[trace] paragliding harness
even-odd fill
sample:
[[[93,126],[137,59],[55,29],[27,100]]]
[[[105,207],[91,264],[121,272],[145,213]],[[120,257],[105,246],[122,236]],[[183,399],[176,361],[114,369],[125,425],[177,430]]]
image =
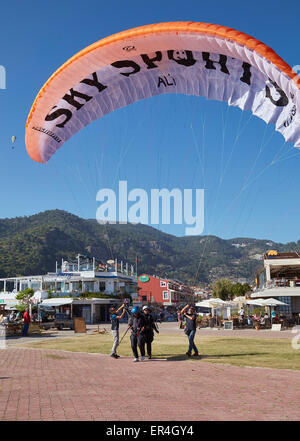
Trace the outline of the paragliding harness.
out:
[[[153,321],[152,322],[154,326],[149,325],[145,327],[146,332],[151,330],[152,329],[157,333],[159,333],[159,327],[157,321],[153,318],[152,314],[151,316]]]
[[[137,338],[142,332],[142,327],[140,326],[136,328],[133,328],[133,322],[130,326],[129,324],[130,329],[131,327],[132,335],[135,335]],[[139,317],[140,317],[141,319],[142,315],[141,313]]]

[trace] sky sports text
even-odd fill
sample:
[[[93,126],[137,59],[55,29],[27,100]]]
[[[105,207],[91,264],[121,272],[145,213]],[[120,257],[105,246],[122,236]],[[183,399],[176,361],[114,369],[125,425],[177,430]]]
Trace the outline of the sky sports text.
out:
[[[185,235],[200,235],[204,229],[204,189],[184,189],[183,191],[177,188],[171,190],[165,189],[151,189],[149,197],[146,190],[139,188],[135,188],[128,192],[127,181],[119,181],[118,196],[114,190],[108,188],[100,189],[96,196],[96,201],[101,203],[97,210],[96,215],[97,222],[100,224],[130,223],[135,224],[139,223],[144,224],[149,224],[149,215],[151,225],[157,225],[161,223],[165,225],[170,225],[172,216],[174,225],[186,225],[185,230]],[[128,208],[128,202],[132,203]]]

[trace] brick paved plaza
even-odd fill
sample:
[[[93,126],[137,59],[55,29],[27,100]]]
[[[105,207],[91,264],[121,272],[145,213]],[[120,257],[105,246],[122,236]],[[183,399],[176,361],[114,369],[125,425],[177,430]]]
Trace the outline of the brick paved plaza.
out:
[[[117,360],[105,355],[97,354],[72,353],[63,351],[19,348],[12,346],[5,350],[0,350],[0,420],[101,420],[105,421],[118,420],[124,421],[133,420],[293,420],[300,420],[299,398],[300,394],[300,371],[239,367],[211,364],[206,362],[151,360],[133,364],[132,358],[123,357]],[[136,395],[137,389],[144,396],[142,400]],[[193,396],[191,400],[186,399],[187,395]]]

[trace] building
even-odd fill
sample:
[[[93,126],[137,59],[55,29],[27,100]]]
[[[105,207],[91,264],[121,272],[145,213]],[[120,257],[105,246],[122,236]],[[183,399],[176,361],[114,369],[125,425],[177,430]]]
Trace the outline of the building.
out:
[[[195,301],[199,301],[204,300],[210,297],[211,291],[211,289],[207,287],[193,286],[189,287],[194,291],[195,299]]]
[[[108,307],[118,300],[113,298],[117,295],[130,295],[133,301],[138,300],[137,289],[137,278],[132,265],[118,263],[117,260],[104,264],[86,256],[78,255],[76,260],[72,261],[62,260],[60,268],[56,262],[56,271],[41,275],[4,278],[0,279],[3,290],[0,294],[0,303],[12,306],[19,302],[15,298],[17,294],[27,288],[32,288],[35,292],[33,298],[33,303],[37,304],[46,300],[54,300],[53,305],[58,302],[57,298],[63,298],[69,301],[63,305],[72,304],[72,315],[74,311],[74,316],[85,317],[87,323],[93,323],[108,320]],[[81,299],[75,299],[84,293],[100,293],[112,296],[109,298],[101,299],[97,298]],[[63,306],[61,302],[56,308]]]
[[[138,295],[140,300],[144,303],[153,303],[155,302],[163,305],[164,306],[175,306],[181,303],[185,303],[194,302],[195,297],[192,289],[178,281],[168,279],[164,279],[156,276],[152,276],[145,274],[141,274],[138,278]]]
[[[255,282],[256,286],[255,291],[251,294],[251,298],[275,298],[287,304],[286,306],[280,306],[280,312],[290,314],[300,314],[300,254],[296,252],[292,252],[280,253],[274,250],[271,250],[264,254],[263,261],[263,266],[255,273]]]
[[[40,318],[45,309],[55,308],[55,313],[63,313],[71,318],[80,317],[84,317],[86,324],[91,324],[104,322],[108,322],[110,319],[110,315],[109,310],[111,306],[120,306],[120,299],[84,298],[79,299],[73,298],[60,298],[52,298],[43,300],[42,302],[38,304]]]
[[[10,286],[12,292],[16,293],[22,291],[27,288],[31,288],[35,291],[52,291],[53,295],[78,294],[85,292],[96,292],[115,295],[116,294],[130,294],[133,298],[137,298],[137,278],[133,266],[129,269],[128,264],[124,265],[115,261],[110,261],[110,265],[97,262],[95,258],[89,258],[78,254],[76,261],[66,261],[62,260],[61,267],[56,264],[56,272],[50,272],[45,275],[28,276],[4,278],[0,279],[0,284],[2,284],[4,294],[10,291],[6,287]]]

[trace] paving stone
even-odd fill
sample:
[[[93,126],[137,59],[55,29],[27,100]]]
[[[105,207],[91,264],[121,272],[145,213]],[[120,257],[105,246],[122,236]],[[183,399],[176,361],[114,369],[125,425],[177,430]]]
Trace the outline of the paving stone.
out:
[[[0,421],[19,420],[45,421],[86,420],[120,421],[141,420],[167,420],[171,421],[190,420],[300,420],[300,371],[268,369],[227,366],[200,362],[196,364],[188,361],[148,361],[134,365],[131,358],[122,357],[118,363],[109,356],[98,354],[70,353],[51,350],[29,349],[11,347],[1,351],[0,366]],[[48,355],[63,354],[64,360],[53,358]],[[186,400],[186,396],[192,396],[193,400]],[[144,402],[139,398],[143,394]],[[138,398],[136,392],[138,388],[139,394]]]

